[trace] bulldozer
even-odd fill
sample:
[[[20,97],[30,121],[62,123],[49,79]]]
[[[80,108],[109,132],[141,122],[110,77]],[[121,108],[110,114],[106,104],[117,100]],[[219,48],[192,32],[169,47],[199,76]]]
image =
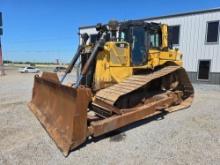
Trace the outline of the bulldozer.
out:
[[[28,104],[29,108],[34,114],[62,152],[66,156],[73,150],[77,149],[86,142],[89,137],[97,137],[118,129],[140,120],[160,114],[168,113],[187,108],[192,104],[194,94],[194,90],[192,85],[183,66],[183,55],[178,49],[174,49],[170,41],[171,35],[168,25],[159,23],[132,20],[128,21],[120,22],[112,20],[105,24],[97,24],[96,27],[97,34],[90,36],[86,33],[80,34],[80,43],[74,56],[64,74],[60,78],[56,73],[44,72],[40,75],[35,75],[33,88],[32,99]],[[65,83],[66,76],[74,70],[78,65],[78,75],[75,82]]]

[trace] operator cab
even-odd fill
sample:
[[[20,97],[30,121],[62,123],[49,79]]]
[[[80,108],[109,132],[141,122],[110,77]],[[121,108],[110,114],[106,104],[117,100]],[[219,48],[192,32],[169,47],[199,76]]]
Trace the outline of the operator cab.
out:
[[[160,50],[162,43],[162,34],[160,24],[154,23],[149,23],[142,21],[126,21],[128,22],[119,23],[121,24],[117,26],[115,22],[109,24],[110,34],[110,39],[111,41],[120,42],[127,42],[130,44],[131,52],[131,62],[132,66],[138,66],[146,64],[147,62],[149,50],[152,49]],[[114,26],[111,25],[113,24]]]
[[[150,49],[160,50],[162,43],[162,34],[160,26],[160,24],[154,23],[147,23],[143,21],[126,21],[128,22],[121,23],[118,33],[118,41],[125,41],[129,43],[130,44],[131,52],[131,62],[132,66],[138,66],[143,65],[147,63],[148,55]]]
[[[109,30],[106,37],[106,41],[121,42],[127,42],[130,44],[131,56],[131,65],[134,66],[138,66],[145,65],[147,62],[148,58],[149,50],[161,50],[162,40],[161,24],[155,23],[149,23],[142,21],[128,21],[120,23],[116,21],[109,21],[108,26]],[[94,34],[90,36],[90,44],[94,45],[100,36],[98,34]]]

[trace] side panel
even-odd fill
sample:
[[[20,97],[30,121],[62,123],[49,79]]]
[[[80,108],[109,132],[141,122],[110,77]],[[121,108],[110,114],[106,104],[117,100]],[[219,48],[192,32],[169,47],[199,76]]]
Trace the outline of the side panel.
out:
[[[129,43],[125,42],[109,42],[108,45],[109,45],[110,53],[110,66],[130,66],[130,48]]]
[[[110,67],[110,73],[113,81],[119,83],[121,82],[132,75],[133,71],[133,68],[131,67]]]
[[[132,75],[132,69],[130,66],[130,51],[129,44],[125,42],[109,42],[105,44],[105,49],[99,53],[99,54],[96,61],[96,66],[94,80],[94,90],[98,90],[112,85],[116,83],[118,83],[122,81],[126,78]]]

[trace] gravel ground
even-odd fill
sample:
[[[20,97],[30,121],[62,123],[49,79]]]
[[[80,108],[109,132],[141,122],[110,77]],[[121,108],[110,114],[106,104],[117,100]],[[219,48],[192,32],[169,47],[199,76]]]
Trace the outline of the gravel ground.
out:
[[[220,158],[220,86],[208,85],[194,85],[196,94],[193,104],[191,108],[167,115],[163,117],[146,119],[128,126],[112,133],[90,141],[83,147],[73,152],[66,158],[62,154],[57,148],[53,141],[49,137],[33,114],[28,109],[26,105],[31,97],[31,91],[33,83],[33,74],[21,74],[9,69],[6,76],[0,78],[0,164],[64,164],[128,164],[215,164],[219,164]]]

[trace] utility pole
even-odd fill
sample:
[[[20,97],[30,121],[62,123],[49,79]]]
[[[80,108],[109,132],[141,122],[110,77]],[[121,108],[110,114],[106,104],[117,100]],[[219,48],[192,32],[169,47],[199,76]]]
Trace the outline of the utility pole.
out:
[[[6,75],[5,74],[5,72],[3,64],[3,57],[2,53],[1,38],[2,33],[3,35],[2,24],[2,14],[0,11],[0,76]]]

